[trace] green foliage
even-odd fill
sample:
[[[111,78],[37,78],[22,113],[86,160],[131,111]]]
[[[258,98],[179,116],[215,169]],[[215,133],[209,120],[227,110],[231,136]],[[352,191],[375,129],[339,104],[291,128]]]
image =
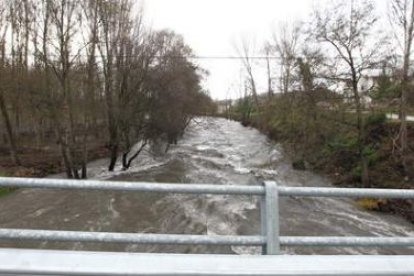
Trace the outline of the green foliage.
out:
[[[372,113],[374,114],[370,114],[367,118],[366,116],[365,123],[366,127],[371,127],[380,126],[382,125],[386,122],[387,118],[385,113]]]
[[[399,84],[391,79],[389,76],[384,73],[378,78],[376,88],[370,93],[370,97],[375,101],[387,101],[399,97],[401,93],[401,88]]]
[[[356,166],[351,170],[350,175],[353,179],[357,179],[361,176],[362,170],[361,166],[359,165]]]
[[[7,195],[16,190],[15,188],[0,188],[0,197],[3,196]]]
[[[0,188],[0,197],[8,194],[16,190],[17,189],[13,188],[3,187],[5,188]],[[4,172],[0,171],[0,177],[5,177],[8,175]]]
[[[251,122],[251,116],[253,108],[252,100],[251,97],[244,97],[238,101],[234,107],[232,107],[231,113],[233,114],[233,118],[240,121],[245,125],[249,125]]]
[[[368,113],[362,113],[363,131],[359,132],[358,123],[358,114],[348,111],[349,106],[340,101],[331,100],[329,91],[312,90],[312,93],[302,90],[274,96],[270,99],[266,99],[260,109],[260,113],[251,108],[250,113],[250,120],[253,121],[253,125],[258,126],[272,138],[285,144],[296,168],[303,168],[305,163],[314,168],[323,170],[329,173],[340,173],[341,181],[354,182],[362,181],[362,157],[370,169],[375,167],[381,162],[380,145],[386,131],[385,126],[387,119],[386,114],[382,112]],[[241,101],[233,110],[241,119],[246,102]]]
[[[375,165],[375,163],[379,160],[379,156],[378,151],[374,146],[370,145],[369,145],[365,147],[364,147],[363,151],[363,155],[365,156],[368,162],[368,165],[371,166]]]
[[[358,141],[357,137],[337,135],[338,136],[333,137],[333,139],[328,142],[326,146],[331,152],[344,151],[355,151],[358,146]]]

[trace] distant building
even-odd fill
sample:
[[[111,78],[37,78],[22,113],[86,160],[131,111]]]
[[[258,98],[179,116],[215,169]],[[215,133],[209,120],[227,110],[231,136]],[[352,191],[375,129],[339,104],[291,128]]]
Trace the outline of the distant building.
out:
[[[378,83],[381,77],[384,73],[384,69],[372,69],[366,74],[362,76],[358,83],[358,89],[361,102],[365,107],[371,107],[372,103],[372,99],[369,95],[371,91],[378,87]],[[354,96],[352,90],[352,85],[350,80],[348,81],[340,81],[336,84],[328,88],[344,97],[344,101],[349,102],[353,102]]]
[[[216,102],[217,106],[217,113],[220,115],[229,115],[230,110],[234,103],[234,101],[232,100],[221,100]]]

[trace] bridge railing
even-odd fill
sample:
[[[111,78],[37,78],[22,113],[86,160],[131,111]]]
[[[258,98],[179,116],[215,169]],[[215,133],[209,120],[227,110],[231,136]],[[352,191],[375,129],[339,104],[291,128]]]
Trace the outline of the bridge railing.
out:
[[[296,197],[335,197],[358,198],[366,197],[375,198],[391,198],[414,199],[414,190],[366,189],[291,187],[278,186],[276,182],[269,181],[261,185],[250,186],[230,185],[180,184],[164,184],[148,183],[82,180],[80,181],[57,179],[2,178],[0,178],[0,187],[55,189],[98,190],[190,194],[231,195],[244,195],[257,196],[261,198],[261,234],[254,236],[221,236],[187,235],[154,234],[140,233],[117,233],[43,230],[19,229],[0,229],[0,240],[21,240],[44,241],[120,243],[151,244],[166,244],[187,245],[191,244],[206,245],[251,246],[262,246],[264,255],[280,255],[280,246],[354,246],[363,247],[372,246],[395,247],[409,247],[414,246],[414,237],[319,237],[279,236],[279,197],[291,196]]]

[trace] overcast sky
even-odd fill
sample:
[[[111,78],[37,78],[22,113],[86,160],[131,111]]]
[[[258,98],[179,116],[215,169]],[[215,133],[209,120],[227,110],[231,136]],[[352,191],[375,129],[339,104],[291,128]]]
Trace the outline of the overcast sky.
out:
[[[271,39],[271,32],[281,22],[292,22],[296,20],[306,20],[314,7],[331,1],[329,0],[146,0],[144,5],[147,21],[156,29],[169,28],[184,36],[185,41],[190,45],[198,56],[237,56],[234,44],[243,37],[255,40],[258,49],[266,39]],[[196,62],[209,71],[210,75],[206,81],[205,88],[209,90],[211,95],[215,99],[224,99],[230,97],[237,97],[240,80],[240,61],[219,59],[217,60],[200,60]],[[376,0],[381,10],[388,0]],[[264,75],[258,73],[259,83],[263,83],[260,79]],[[264,86],[258,88],[264,89]]]

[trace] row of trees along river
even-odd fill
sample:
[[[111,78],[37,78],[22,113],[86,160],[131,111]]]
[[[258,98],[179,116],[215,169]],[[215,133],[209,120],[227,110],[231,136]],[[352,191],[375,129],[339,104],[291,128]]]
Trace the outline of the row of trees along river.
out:
[[[22,151],[25,137],[40,146],[47,145],[58,148],[68,178],[86,178],[88,154],[97,142],[106,141],[110,159],[109,170],[114,170],[118,156],[122,156],[123,167],[127,169],[144,145],[159,142],[174,143],[183,132],[192,117],[210,108],[213,104],[208,95],[201,89],[200,82],[206,73],[190,61],[192,50],[179,35],[167,30],[153,31],[145,25],[142,11],[134,6],[134,0],[110,0],[106,1],[92,0],[26,0],[16,1],[0,0],[0,108],[4,126],[3,139],[8,141],[10,156],[15,164],[19,165],[25,162],[19,155]],[[142,146],[134,149],[134,145],[140,141]]]
[[[407,179],[414,177],[414,164],[413,145],[409,139],[412,128],[407,123],[406,116],[414,106],[412,65],[411,58],[414,33],[414,7],[412,1],[404,0],[387,1],[389,15],[380,17],[374,1],[353,1],[343,0],[329,3],[323,8],[315,10],[310,21],[283,25],[263,47],[267,63],[268,95],[258,93],[256,62],[251,56],[254,47],[250,40],[244,39],[238,46],[245,70],[244,89],[240,90],[241,100],[229,110],[233,116],[245,124],[254,124],[278,140],[282,140],[291,146],[298,167],[303,167],[306,162],[323,169],[331,174],[346,175],[345,183],[360,183],[364,187],[390,186],[394,183],[408,183]],[[386,121],[386,112],[400,113],[400,120],[395,122]],[[367,101],[368,98],[374,99],[372,103]]]

